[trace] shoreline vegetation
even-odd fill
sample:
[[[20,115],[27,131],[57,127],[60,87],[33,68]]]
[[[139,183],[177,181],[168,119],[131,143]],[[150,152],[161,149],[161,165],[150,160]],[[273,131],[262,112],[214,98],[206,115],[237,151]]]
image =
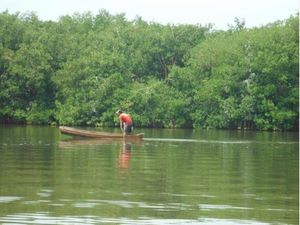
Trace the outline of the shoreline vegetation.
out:
[[[61,16],[58,21],[41,21],[35,13],[23,14],[11,14],[7,11],[0,12],[0,123],[12,123],[53,125],[114,127],[119,123],[114,111],[121,109],[131,114],[137,127],[170,128],[202,128],[260,130],[287,130],[298,131],[299,127],[299,14],[293,15],[282,21],[278,21],[255,28],[246,28],[245,22],[238,19],[226,30],[215,30],[212,25],[163,25],[152,22],[145,22],[140,16],[131,21],[127,20],[124,14],[111,15],[105,10],[101,10],[96,16],[90,13]]]

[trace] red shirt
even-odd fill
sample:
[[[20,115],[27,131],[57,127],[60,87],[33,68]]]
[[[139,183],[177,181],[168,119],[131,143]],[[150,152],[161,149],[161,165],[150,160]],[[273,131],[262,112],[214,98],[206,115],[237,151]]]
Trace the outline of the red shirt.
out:
[[[130,115],[125,113],[121,113],[123,114],[120,114],[119,118],[120,122],[124,122],[127,126],[128,125],[132,124],[132,119]]]

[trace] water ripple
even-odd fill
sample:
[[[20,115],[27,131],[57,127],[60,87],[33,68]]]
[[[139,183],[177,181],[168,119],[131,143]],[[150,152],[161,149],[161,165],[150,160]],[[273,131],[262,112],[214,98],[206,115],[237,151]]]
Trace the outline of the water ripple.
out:
[[[231,140],[233,141],[227,140],[209,140],[189,139],[185,139],[161,138],[144,138],[144,141],[148,141],[167,142],[187,142],[202,143],[221,144],[254,144],[252,143],[261,144],[297,144],[300,142],[292,141],[278,141],[272,142],[264,141],[246,140]]]
[[[107,224],[124,224],[131,225],[136,224],[145,225],[176,224],[188,224],[217,225],[237,225],[244,224],[267,225],[270,223],[265,223],[253,220],[223,219],[208,218],[188,219],[160,219],[148,217],[141,217],[134,219],[124,217],[118,218],[104,218],[93,216],[60,216],[58,217],[50,216],[48,212],[39,212],[35,213],[22,213],[9,215],[4,217],[0,217],[0,223],[6,223],[25,224],[23,223],[32,224],[45,224],[52,225],[50,224],[71,225],[79,225],[83,224],[88,225],[98,224],[102,223]]]
[[[9,203],[20,200],[24,197],[12,196],[0,196],[0,203]]]

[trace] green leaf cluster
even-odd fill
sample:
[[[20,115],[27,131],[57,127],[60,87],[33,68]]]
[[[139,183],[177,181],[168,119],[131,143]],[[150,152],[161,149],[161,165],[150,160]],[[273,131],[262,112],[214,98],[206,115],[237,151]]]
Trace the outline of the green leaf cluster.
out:
[[[0,14],[0,121],[5,122],[17,122],[41,124],[53,123],[71,125],[116,126],[118,122],[114,112],[120,108],[132,114],[137,127],[185,127],[284,130],[297,129],[299,113],[298,107],[299,99],[299,24],[298,15],[257,28],[247,29],[239,20],[228,31],[214,31],[211,26],[191,25],[164,25],[146,22],[138,17],[132,21],[128,21],[123,14],[112,15],[102,9],[96,16],[89,13],[63,16],[56,22],[39,20],[35,14],[11,14],[6,11]]]

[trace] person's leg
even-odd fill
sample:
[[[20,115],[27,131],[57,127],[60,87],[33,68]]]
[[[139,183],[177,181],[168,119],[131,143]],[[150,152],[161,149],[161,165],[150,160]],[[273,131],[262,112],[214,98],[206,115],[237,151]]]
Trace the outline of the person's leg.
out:
[[[126,134],[130,134],[132,131],[132,125],[126,125],[125,123],[124,130]]]

